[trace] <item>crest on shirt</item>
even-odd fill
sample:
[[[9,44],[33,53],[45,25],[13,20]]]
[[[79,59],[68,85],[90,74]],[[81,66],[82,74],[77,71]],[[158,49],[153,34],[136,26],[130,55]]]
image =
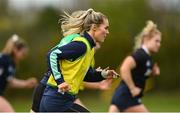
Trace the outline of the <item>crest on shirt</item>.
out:
[[[138,99],[138,103],[142,103],[142,101],[139,97]]]
[[[146,63],[146,65],[148,68],[151,64],[152,63],[148,60]]]
[[[11,66],[9,66],[8,70],[9,72],[14,73],[15,71],[13,67]]]

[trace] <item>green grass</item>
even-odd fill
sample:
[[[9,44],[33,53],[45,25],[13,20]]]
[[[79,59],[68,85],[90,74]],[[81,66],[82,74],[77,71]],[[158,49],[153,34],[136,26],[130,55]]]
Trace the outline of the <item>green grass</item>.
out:
[[[146,106],[151,112],[180,112],[180,93],[169,93],[156,92],[152,93],[149,93],[144,96],[143,101],[143,102]],[[109,104],[110,100],[109,96],[107,94],[106,96],[98,95],[96,92],[92,91],[94,92],[89,91],[87,95],[87,93],[82,93],[81,92],[80,97],[83,102],[90,110],[95,112],[96,111],[106,112],[108,109]],[[17,98],[8,98],[8,99],[15,109],[18,112],[22,111],[27,112],[30,110],[31,104],[31,97],[29,98],[19,97],[15,97]]]

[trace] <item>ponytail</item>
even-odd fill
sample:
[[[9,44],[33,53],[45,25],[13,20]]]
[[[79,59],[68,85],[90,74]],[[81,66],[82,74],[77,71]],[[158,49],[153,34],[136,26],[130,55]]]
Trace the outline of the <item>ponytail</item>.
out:
[[[15,48],[19,50],[23,48],[26,48],[27,46],[25,41],[18,36],[19,35],[13,34],[15,35],[11,35],[13,36],[7,40],[9,41],[7,41],[5,46],[3,50],[2,49],[2,53],[9,55],[12,55],[13,53],[13,49]]]

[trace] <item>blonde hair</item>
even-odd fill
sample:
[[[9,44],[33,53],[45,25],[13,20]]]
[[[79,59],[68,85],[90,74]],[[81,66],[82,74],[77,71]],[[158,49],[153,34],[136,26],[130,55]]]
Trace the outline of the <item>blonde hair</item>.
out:
[[[101,24],[105,21],[103,20],[108,18],[103,14],[99,12],[95,12],[93,9],[89,9],[85,11],[82,10],[73,12],[70,16],[68,13],[64,12],[63,18],[59,20],[61,21],[61,27],[63,34],[63,36],[65,36],[76,33],[82,34],[85,31],[89,31],[92,24],[100,25]]]
[[[146,22],[146,25],[143,29],[140,34],[135,37],[135,43],[134,50],[136,50],[140,48],[143,43],[144,38],[151,38],[156,34],[161,34],[161,32],[157,29],[157,25],[153,23],[154,22],[150,20]]]
[[[9,41],[7,41],[5,46],[3,50],[2,49],[2,53],[9,55],[12,55],[13,53],[13,49],[15,48],[19,50],[23,48],[26,48],[27,46],[25,41],[18,36],[18,35],[15,34],[11,36],[12,37],[7,40]]]

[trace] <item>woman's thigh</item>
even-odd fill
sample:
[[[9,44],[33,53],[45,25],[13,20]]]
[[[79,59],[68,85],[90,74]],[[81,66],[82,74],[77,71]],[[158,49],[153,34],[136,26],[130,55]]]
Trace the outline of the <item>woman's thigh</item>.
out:
[[[129,107],[128,108],[123,111],[125,112],[148,112],[148,109],[142,104],[138,105],[137,105]]]

